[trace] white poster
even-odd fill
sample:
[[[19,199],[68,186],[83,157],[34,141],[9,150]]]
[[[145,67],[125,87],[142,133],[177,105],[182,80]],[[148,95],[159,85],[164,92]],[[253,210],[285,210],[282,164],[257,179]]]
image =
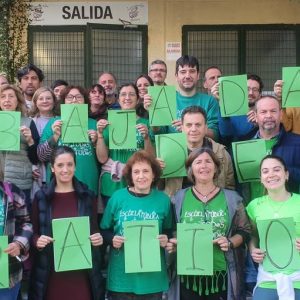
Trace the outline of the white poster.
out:
[[[138,1],[130,2],[126,1],[122,2],[110,2],[108,1],[104,2],[100,1],[94,2],[64,2],[32,2],[30,12],[31,25],[84,25],[88,23],[108,24],[131,25],[146,25],[148,22],[148,5],[147,1]]]
[[[181,42],[166,42],[166,59],[170,61],[175,61],[179,58],[180,58],[182,54],[181,53],[182,51]]]

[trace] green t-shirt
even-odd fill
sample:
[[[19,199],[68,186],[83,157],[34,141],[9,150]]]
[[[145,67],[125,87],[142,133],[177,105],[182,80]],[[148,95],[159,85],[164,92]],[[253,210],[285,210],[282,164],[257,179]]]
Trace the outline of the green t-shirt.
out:
[[[76,167],[75,174],[76,178],[88,185],[88,188],[98,194],[98,185],[100,165],[98,162],[95,149],[91,142],[87,143],[63,143],[59,137],[58,145],[65,145],[71,147],[75,151],[76,155]],[[49,139],[53,136],[52,124],[56,121],[60,119],[60,117],[56,117],[51,119],[47,124],[44,129],[40,141],[40,145]],[[96,121],[90,118],[88,120],[88,129],[92,130],[96,130]],[[49,182],[51,173],[50,168],[48,166],[47,175],[47,182]]]
[[[255,225],[257,222],[257,220],[264,220],[278,218],[282,218],[293,217],[296,223],[296,236],[300,238],[300,195],[296,194],[292,194],[292,195],[287,201],[283,202],[274,201],[267,195],[257,198],[251,201],[246,208],[249,217]],[[259,286],[266,288],[276,288],[276,284],[274,280],[274,282],[269,282],[263,283]],[[299,270],[287,270],[282,273],[286,274],[290,274]],[[300,289],[300,282],[294,283],[294,287]],[[277,272],[271,272],[275,274]]]
[[[207,115],[207,125],[209,129],[213,130],[216,138],[217,139],[219,132],[218,127],[218,123],[219,105],[215,98],[209,95],[202,93],[197,93],[191,97],[186,97],[182,95],[177,91],[176,93],[177,115],[177,119],[181,119],[182,112],[186,108],[194,105],[199,106],[204,109]],[[170,132],[176,132],[175,128],[169,125],[168,130]]]
[[[0,189],[0,236],[2,236],[4,232],[4,228],[5,214],[5,208],[3,196],[3,193]]]
[[[109,149],[109,156],[112,160],[121,162],[122,163],[126,163],[129,158],[138,150],[144,149],[144,140],[142,136],[138,130],[136,130],[137,145],[137,149]],[[126,185],[125,179],[117,182],[116,182],[111,179],[111,173],[104,173],[101,177],[101,194],[105,195],[110,197],[115,191],[125,187]],[[136,124],[143,124],[147,125],[149,131],[149,135],[152,142],[154,140],[152,131],[150,130],[149,121],[143,118],[139,118],[136,120]],[[105,143],[109,148],[109,130],[107,126],[103,133]]]
[[[137,197],[133,195],[125,188],[115,192],[109,200],[102,219],[100,227],[103,229],[112,229],[115,235],[123,235],[123,222],[134,220],[158,220],[160,234],[165,229],[172,229],[172,222],[170,206],[170,200],[167,195],[160,191],[152,189],[150,194],[143,197]],[[168,283],[164,253],[163,248],[161,251],[161,272],[125,273],[125,268],[124,247],[118,250],[111,247],[108,269],[107,290],[118,292],[125,292],[139,294],[157,293],[168,289]]]
[[[185,223],[212,223],[213,227],[213,240],[221,236],[226,236],[227,230],[228,232],[229,222],[228,209],[226,201],[224,192],[220,191],[217,195],[206,203],[204,203],[197,198],[193,192],[191,187],[186,192],[182,207],[181,213],[181,217],[180,222]],[[215,245],[213,247],[213,265],[214,271],[226,270],[226,262],[223,251],[221,250],[219,246]]]

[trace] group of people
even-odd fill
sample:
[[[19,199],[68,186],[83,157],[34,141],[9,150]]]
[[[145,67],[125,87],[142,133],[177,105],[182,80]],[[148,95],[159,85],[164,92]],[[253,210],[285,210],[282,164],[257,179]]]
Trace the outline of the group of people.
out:
[[[264,269],[263,262],[267,255],[260,245],[258,223],[262,220],[292,218],[296,224],[300,215],[300,198],[299,193],[300,175],[300,133],[296,118],[299,108],[281,109],[281,98],[283,82],[279,79],[274,86],[274,96],[263,96],[263,82],[259,76],[250,73],[247,79],[249,110],[246,116],[222,117],[219,108],[219,77],[223,76],[219,67],[213,66],[204,71],[203,86],[207,93],[197,93],[197,85],[200,78],[200,67],[197,58],[185,54],[177,60],[175,75],[178,85],[176,94],[177,118],[170,126],[150,127],[148,111],[153,99],[147,90],[150,85],[166,86],[167,66],[163,60],[155,60],[150,64],[148,74],[139,75],[135,82],[122,84],[117,88],[116,76],[109,72],[100,73],[98,82],[87,89],[58,79],[49,87],[41,86],[45,75],[37,66],[30,64],[17,71],[18,85],[10,84],[3,73],[0,74],[0,111],[21,112],[20,151],[0,151],[0,234],[8,236],[8,246],[3,251],[9,255],[9,268],[10,284],[8,288],[0,288],[0,299],[17,299],[20,294],[23,270],[28,274],[27,299],[81,299],[142,300],[177,299],[190,300],[245,299],[247,290],[253,293],[253,300],[263,299],[272,300],[300,299],[300,271],[292,268],[271,272]],[[56,272],[54,266],[52,219],[88,216],[90,223],[89,239],[92,251],[92,269]],[[177,248],[176,223],[212,224],[213,275],[178,275],[176,269],[176,256]],[[156,272],[125,273],[124,221],[154,220],[158,221],[161,270]],[[264,138],[268,154],[260,163],[260,182],[238,183],[233,166],[231,142]],[[161,178],[166,162],[155,154],[155,135],[182,132],[186,135],[188,157],[185,163],[187,177]],[[137,147],[133,149],[110,149],[108,110],[135,110]],[[88,104],[88,142],[63,143],[60,104]],[[106,281],[102,278],[102,271],[107,246],[109,250]],[[300,252],[300,233],[296,227],[295,249]]]

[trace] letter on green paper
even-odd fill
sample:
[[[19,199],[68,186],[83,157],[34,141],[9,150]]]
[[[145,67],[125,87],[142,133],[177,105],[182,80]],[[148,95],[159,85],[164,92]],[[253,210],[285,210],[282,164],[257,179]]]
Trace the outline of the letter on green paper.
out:
[[[88,131],[88,104],[61,104],[61,120],[63,121],[62,128],[62,141],[65,143],[85,143],[89,142]]]
[[[157,157],[163,159],[165,163],[165,168],[163,169],[163,173],[162,177],[181,177],[186,176],[185,161],[187,157],[187,139],[185,133],[173,133],[171,134],[163,134],[155,136],[156,149]]]
[[[159,233],[157,220],[144,220],[140,221],[129,221],[123,223],[124,229],[124,233],[125,241],[124,245],[125,257],[125,273],[150,272],[157,272],[161,271],[161,264],[160,247],[158,237]]]
[[[284,82],[282,92],[282,107],[300,107],[300,67],[284,67],[286,68],[282,68],[282,78]]]
[[[212,224],[184,223],[177,223],[177,273],[180,275],[213,275],[213,239]]]
[[[0,127],[0,151],[19,151],[20,149],[20,123],[21,113],[19,112],[5,111],[1,111],[0,114],[0,120],[1,118]]]
[[[248,100],[247,79],[247,75],[238,75],[236,76],[232,76],[220,77],[219,80],[220,85],[219,86],[220,104],[221,116],[224,117],[246,115],[248,111]]]
[[[71,218],[52,219],[52,223],[53,235],[54,241],[53,245],[54,249],[54,253],[55,271],[57,272],[92,268],[91,247],[90,238],[89,240],[90,232],[90,225],[88,217],[75,217]]]
[[[0,236],[0,289],[5,288],[9,288],[9,271],[8,254],[4,252],[4,248],[5,250],[8,246],[8,237],[6,236]]]
[[[260,180],[260,172],[259,168],[262,158],[267,155],[266,143],[264,139],[255,139],[257,140],[252,140],[237,142],[232,143],[233,154],[234,158],[234,162],[239,182],[241,183],[245,182],[258,181]]]
[[[148,89],[149,96],[150,94],[152,98],[152,103],[149,109],[149,118],[150,126],[167,126],[172,124],[172,121],[176,119],[176,91],[175,86],[149,86]]]
[[[108,120],[110,124],[109,127],[109,149],[137,149],[136,128],[136,114],[135,110],[108,110]]]
[[[296,233],[295,230],[295,223],[293,218],[282,218],[278,219],[262,220],[257,221],[257,225],[260,239],[260,249],[266,251],[266,255],[263,261],[263,266],[265,270],[270,272],[273,271],[298,270],[300,269],[300,256],[298,251],[295,246]]]

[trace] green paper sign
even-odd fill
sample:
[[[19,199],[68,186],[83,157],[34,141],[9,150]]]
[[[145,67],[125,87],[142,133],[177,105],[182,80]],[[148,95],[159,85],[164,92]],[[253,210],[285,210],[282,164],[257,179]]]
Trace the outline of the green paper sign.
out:
[[[300,67],[286,67],[282,68],[282,78],[284,82],[282,90],[282,107],[300,107]]]
[[[54,249],[54,253],[55,271],[57,272],[74,270],[87,269],[92,268],[91,245],[89,237],[90,235],[90,225],[88,217],[75,217],[71,218],[52,219],[52,226],[54,242],[53,245]]]
[[[0,280],[0,289],[7,288],[9,288],[9,269],[8,254],[3,251],[8,247],[8,237],[6,236],[0,236]]]
[[[88,104],[63,104],[59,107],[61,107],[61,119],[63,123],[62,126],[62,134],[61,136],[63,143],[85,143],[89,142],[88,129]]]
[[[220,88],[219,86],[220,104],[221,116],[224,117],[246,115],[248,111],[248,98],[247,79],[247,75],[238,75],[236,76],[228,76],[219,78]]]
[[[213,237],[212,224],[184,223],[177,223],[177,273],[180,275],[213,275]]]
[[[125,241],[124,245],[125,257],[125,273],[151,272],[157,272],[161,271],[161,264],[160,247],[158,237],[159,233],[157,220],[145,220],[141,221],[129,221],[123,223],[124,229],[124,233]]]
[[[20,124],[21,114],[20,112],[4,111],[0,111],[0,120],[1,118],[0,127],[0,151],[19,151],[20,149]]]
[[[136,128],[136,114],[135,110],[108,110],[108,120],[110,124],[109,127],[109,149],[137,149]]]
[[[176,91],[175,86],[150,86],[148,89],[149,96],[150,94],[152,98],[152,103],[149,109],[149,118],[150,126],[167,126],[171,125],[173,120],[176,120],[176,112],[177,108],[176,101]]]
[[[295,230],[295,223],[293,218],[279,218],[281,219],[261,220],[257,221],[257,225],[260,239],[260,249],[266,251],[266,255],[263,261],[263,266],[265,270],[270,272],[275,271],[296,270],[300,270],[300,255],[298,251],[295,246],[296,233]]]
[[[256,140],[251,140],[239,142],[232,143],[233,154],[235,167],[239,182],[242,183],[246,182],[259,181],[260,179],[260,170],[259,168],[261,160],[267,155],[266,143],[264,139],[254,139]]]
[[[187,139],[185,133],[174,133],[172,134],[163,134],[155,136],[156,149],[157,157],[163,159],[165,163],[165,168],[163,169],[163,173],[162,178],[173,177],[181,177],[186,176],[185,161],[188,155],[187,152]]]

